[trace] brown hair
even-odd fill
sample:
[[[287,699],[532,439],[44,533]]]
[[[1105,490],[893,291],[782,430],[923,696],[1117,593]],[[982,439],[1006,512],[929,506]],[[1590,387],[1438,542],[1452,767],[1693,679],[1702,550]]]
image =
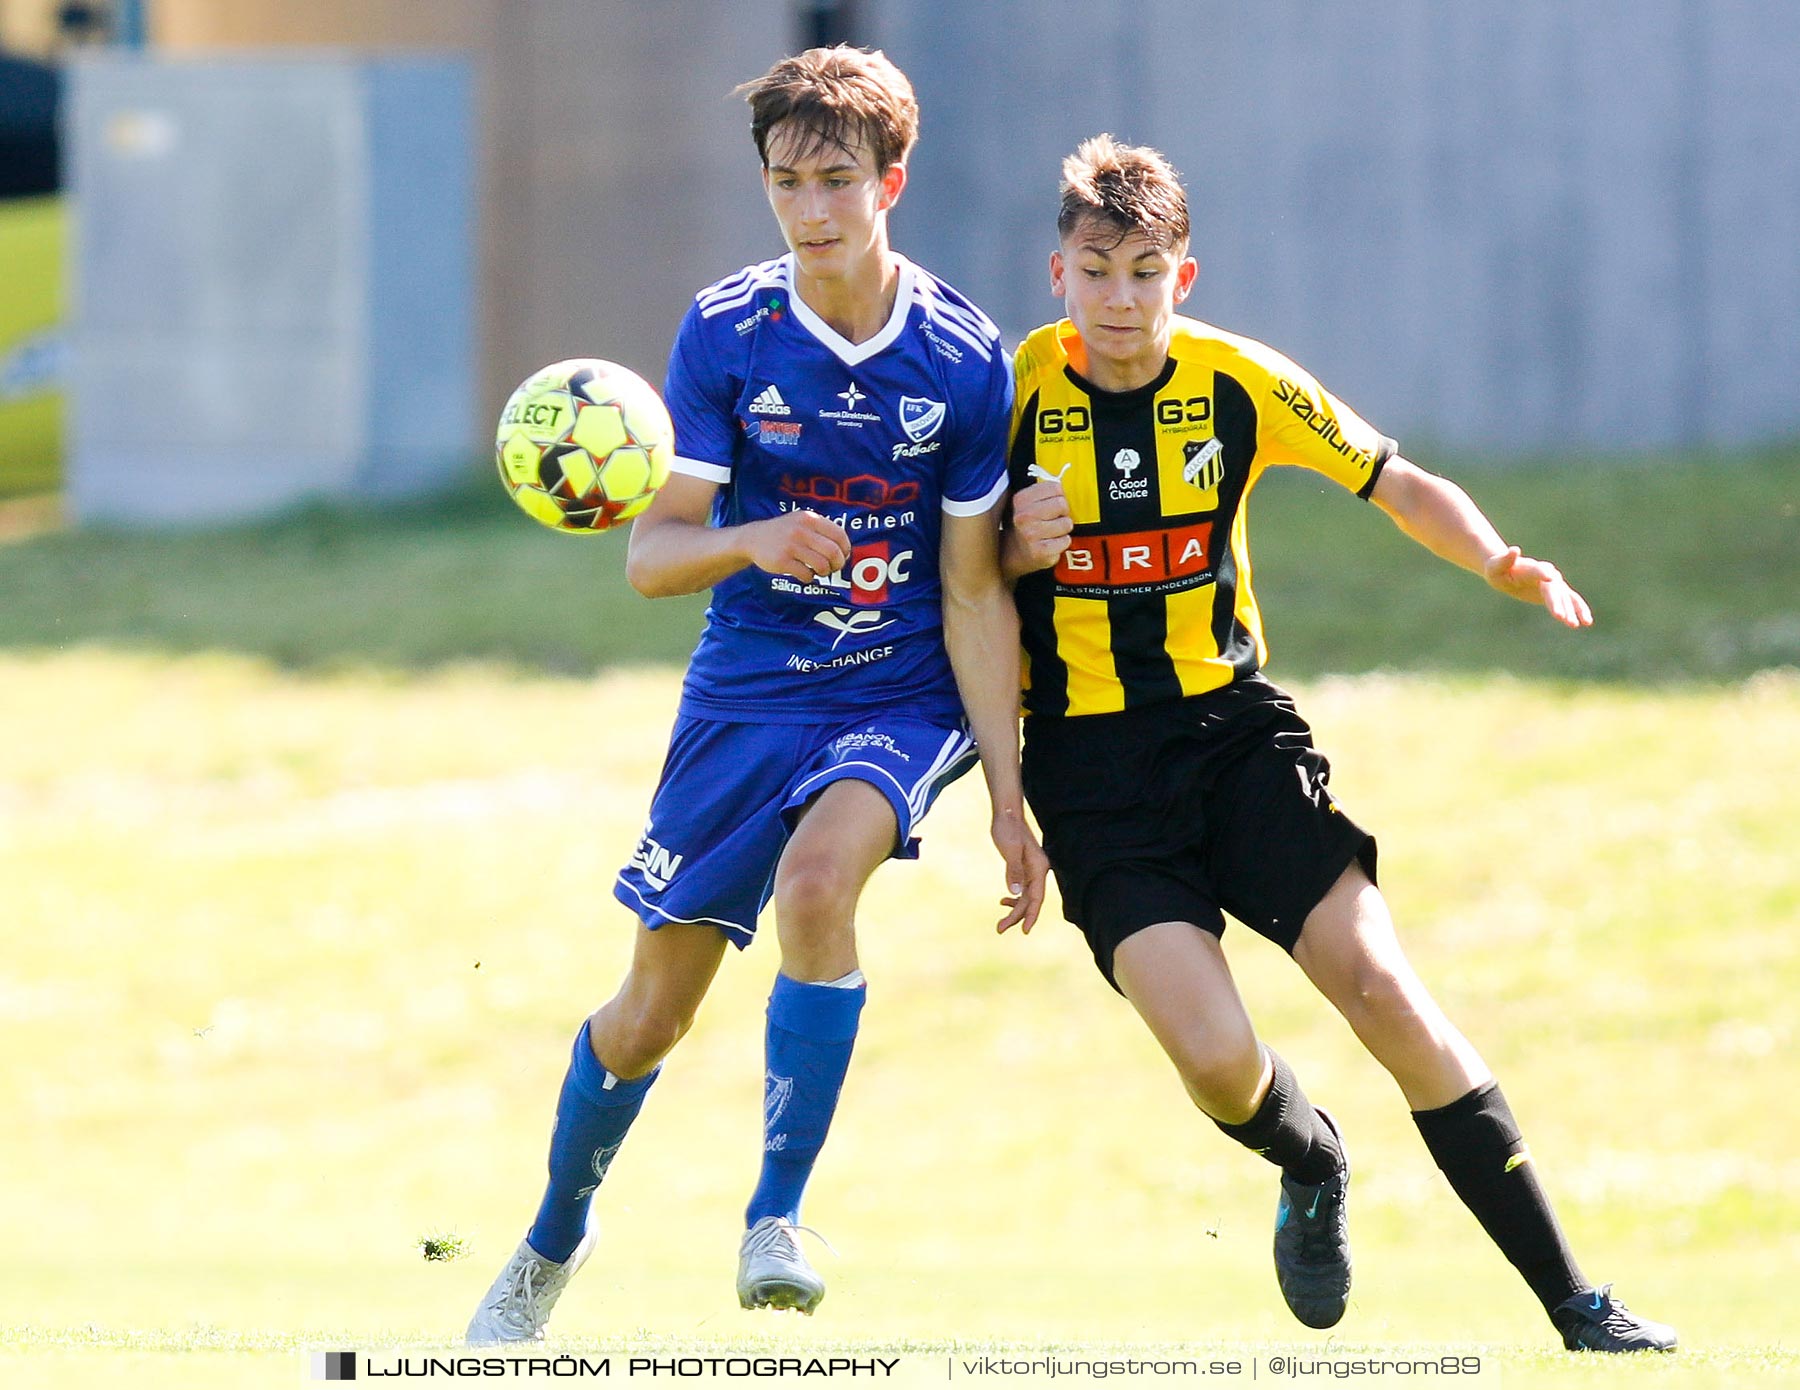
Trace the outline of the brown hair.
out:
[[[1176,172],[1159,150],[1144,146],[1123,145],[1105,133],[1087,139],[1062,163],[1061,203],[1057,224],[1059,238],[1066,238],[1081,222],[1094,217],[1117,227],[1121,241],[1135,230],[1157,244],[1180,250],[1187,244],[1190,228],[1187,199]]]
[[[768,141],[774,127],[791,120],[800,141],[795,157],[817,154],[830,147],[849,152],[860,139],[866,143],[879,173],[905,160],[918,136],[918,106],[909,80],[883,53],[839,45],[809,50],[776,63],[765,75],[735,89],[749,103],[752,114],[751,133],[765,168],[769,166]]]

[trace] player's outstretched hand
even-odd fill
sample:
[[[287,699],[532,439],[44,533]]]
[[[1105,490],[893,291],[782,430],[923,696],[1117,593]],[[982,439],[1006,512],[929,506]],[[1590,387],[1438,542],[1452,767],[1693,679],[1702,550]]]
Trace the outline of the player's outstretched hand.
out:
[[[1049,867],[1048,859],[1034,834],[1017,813],[1008,811],[996,814],[992,826],[992,838],[1005,863],[1009,893],[1000,900],[1007,913],[997,924],[997,931],[1003,933],[1014,925],[1019,925],[1023,933],[1029,933],[1036,921],[1042,906]]]
[[[1484,575],[1488,583],[1500,591],[1525,602],[1543,605],[1556,620],[1573,629],[1591,626],[1593,619],[1591,608],[1581,594],[1572,588],[1553,564],[1523,555],[1519,547],[1513,546],[1506,551],[1487,560],[1484,567]]]
[[[1019,491],[1012,499],[1012,531],[1022,573],[1045,569],[1054,565],[1069,545],[1073,524],[1068,500],[1058,480],[1046,474],[1043,479]]]
[[[802,509],[747,525],[745,537],[753,564],[768,573],[779,574],[805,582],[837,572],[850,559],[851,547],[847,534],[841,526],[818,513]]]

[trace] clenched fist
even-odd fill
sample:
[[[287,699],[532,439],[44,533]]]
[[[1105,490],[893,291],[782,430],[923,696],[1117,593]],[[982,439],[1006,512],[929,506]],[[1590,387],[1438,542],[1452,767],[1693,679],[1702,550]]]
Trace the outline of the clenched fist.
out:
[[[847,534],[841,526],[818,513],[808,510],[796,510],[746,526],[746,542],[752,564],[769,573],[784,575],[807,583],[836,572],[850,559],[851,547]]]
[[[1008,535],[1007,571],[1015,576],[1052,567],[1069,546],[1073,523],[1068,500],[1058,480],[1045,479],[1017,492],[1012,499],[1011,529]]]

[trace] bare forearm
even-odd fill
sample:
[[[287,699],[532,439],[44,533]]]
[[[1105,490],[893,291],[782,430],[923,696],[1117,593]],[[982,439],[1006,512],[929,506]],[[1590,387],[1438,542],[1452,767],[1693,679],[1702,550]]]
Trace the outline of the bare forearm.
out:
[[[650,528],[636,527],[631,537],[625,572],[633,588],[649,598],[693,593],[711,587],[752,563],[743,526],[717,527],[670,519]]]
[[[992,805],[996,813],[1023,809],[1019,769],[1017,719],[1020,679],[1018,619],[1008,590],[997,582],[969,595],[945,595],[944,628],[946,647],[966,713],[978,747]]]
[[[1401,458],[1390,459],[1377,481],[1372,498],[1408,536],[1444,559],[1482,577],[1494,589],[1520,601],[1543,606],[1559,623],[1571,628],[1589,627],[1594,620],[1591,607],[1550,562],[1524,555],[1518,546],[1509,546],[1471,498],[1460,487]]]
[[[634,527],[627,563],[627,577],[636,589],[650,597],[689,593],[711,587],[748,566],[804,582],[838,572],[851,556],[848,536],[838,524],[804,508],[736,526],[716,527],[707,524],[706,498],[691,492],[659,515],[656,503]]]
[[[1489,559],[1507,549],[1501,535],[1473,500],[1458,484],[1397,458],[1386,467],[1372,498],[1406,535],[1442,559],[1481,576]]]

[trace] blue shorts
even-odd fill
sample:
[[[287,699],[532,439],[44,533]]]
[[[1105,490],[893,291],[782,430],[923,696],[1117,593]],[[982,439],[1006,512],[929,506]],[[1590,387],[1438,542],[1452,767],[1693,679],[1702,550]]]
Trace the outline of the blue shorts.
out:
[[[614,895],[652,929],[671,921],[714,925],[741,949],[750,944],[760,912],[772,896],[776,866],[792,832],[798,810],[832,782],[853,779],[869,783],[887,797],[898,824],[894,858],[917,858],[915,830],[940,791],[975,764],[978,755],[969,731],[890,714],[816,725],[768,725],[679,717],[643,836],[617,880]]]

